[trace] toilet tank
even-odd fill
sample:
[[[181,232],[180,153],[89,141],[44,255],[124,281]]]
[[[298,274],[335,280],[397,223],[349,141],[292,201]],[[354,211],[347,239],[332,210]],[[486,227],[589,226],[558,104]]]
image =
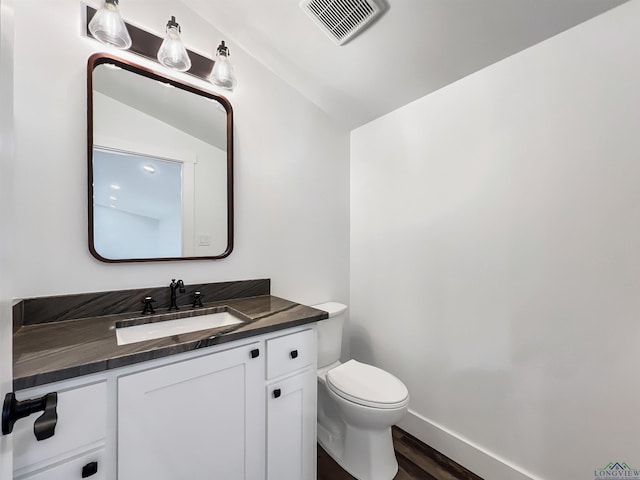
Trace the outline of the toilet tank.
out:
[[[318,334],[318,358],[317,367],[320,368],[324,367],[339,360],[341,352],[343,328],[346,315],[347,306],[343,304],[335,302],[329,302],[321,304],[315,305],[311,307],[328,312],[330,318],[318,322],[317,330]]]

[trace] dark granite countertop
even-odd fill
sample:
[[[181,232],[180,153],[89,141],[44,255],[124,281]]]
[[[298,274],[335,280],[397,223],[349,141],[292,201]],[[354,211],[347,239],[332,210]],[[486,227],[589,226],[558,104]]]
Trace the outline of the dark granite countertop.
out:
[[[257,335],[306,324],[328,318],[327,313],[319,310],[270,295],[253,296],[206,303],[205,307],[225,306],[245,321],[239,324],[204,330],[118,346],[116,340],[116,323],[140,315],[123,313],[19,326],[14,332],[13,344],[14,366],[14,389],[17,390],[107,370]]]

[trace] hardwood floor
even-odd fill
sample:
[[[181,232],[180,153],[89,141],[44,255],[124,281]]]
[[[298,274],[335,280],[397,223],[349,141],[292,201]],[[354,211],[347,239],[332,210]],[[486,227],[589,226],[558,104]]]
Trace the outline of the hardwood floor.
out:
[[[399,471],[393,480],[482,480],[481,478],[466,469],[409,434],[398,428],[393,426],[393,440],[399,467]],[[355,480],[346,472],[318,445],[318,473],[317,480]]]

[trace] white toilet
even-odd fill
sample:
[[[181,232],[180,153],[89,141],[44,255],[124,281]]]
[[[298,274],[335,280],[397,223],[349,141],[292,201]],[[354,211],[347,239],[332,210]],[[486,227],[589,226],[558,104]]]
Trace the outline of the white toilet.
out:
[[[407,388],[399,379],[379,368],[352,360],[343,363],[339,362],[341,350],[344,319],[347,306],[339,303],[331,302],[312,306],[329,313],[329,319],[318,322],[318,442],[329,455],[345,470],[359,480],[392,480],[399,468],[393,448],[391,426],[398,422],[408,409],[409,397]]]

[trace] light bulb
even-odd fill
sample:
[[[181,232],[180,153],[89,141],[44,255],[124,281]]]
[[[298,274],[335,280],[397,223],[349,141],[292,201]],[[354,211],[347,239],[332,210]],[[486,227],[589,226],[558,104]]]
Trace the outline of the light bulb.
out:
[[[228,58],[229,54],[229,51],[223,40],[217,49],[217,54],[215,63],[211,73],[209,79],[213,84],[226,89],[231,90],[238,84],[234,75],[233,68]]]
[[[181,30],[179,25],[176,21],[173,15],[167,24],[165,38],[157,54],[157,58],[160,63],[165,66],[181,72],[188,71],[191,67],[191,61],[183,44],[180,37]]]
[[[89,24],[88,28],[92,35],[102,43],[114,46],[120,49],[127,49],[131,47],[132,41],[125,24],[118,10],[118,0],[105,0],[102,8],[96,12]]]

